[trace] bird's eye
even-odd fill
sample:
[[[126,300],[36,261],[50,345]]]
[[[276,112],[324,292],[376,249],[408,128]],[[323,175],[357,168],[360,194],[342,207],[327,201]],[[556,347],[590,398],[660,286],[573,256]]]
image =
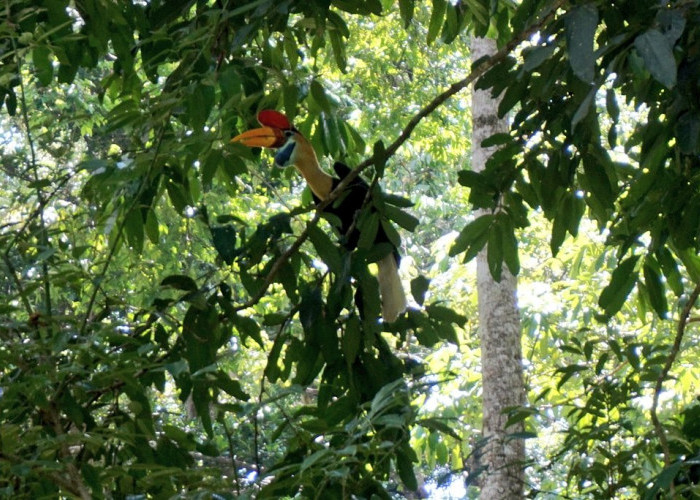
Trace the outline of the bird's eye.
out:
[[[284,132],[284,136],[288,138],[288,137],[292,137],[294,134],[295,133],[291,130],[287,130],[285,131]]]

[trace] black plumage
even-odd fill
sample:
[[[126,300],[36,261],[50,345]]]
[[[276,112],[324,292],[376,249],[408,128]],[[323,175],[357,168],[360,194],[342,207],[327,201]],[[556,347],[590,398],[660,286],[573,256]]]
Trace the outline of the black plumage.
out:
[[[361,177],[356,176],[346,187],[344,192],[328,206],[323,210],[337,217],[340,221],[341,242],[345,248],[351,251],[356,248],[360,237],[360,231],[357,226],[357,219],[366,200],[369,190],[369,186]],[[380,223],[374,240],[375,244],[387,243],[391,244],[397,267],[400,262],[400,255],[397,248],[393,244]],[[333,168],[338,177],[333,177],[332,189],[335,190],[339,183],[352,172],[351,168],[340,162],[335,162]],[[318,204],[322,200],[312,193],[314,201]],[[375,208],[370,209],[376,212]]]

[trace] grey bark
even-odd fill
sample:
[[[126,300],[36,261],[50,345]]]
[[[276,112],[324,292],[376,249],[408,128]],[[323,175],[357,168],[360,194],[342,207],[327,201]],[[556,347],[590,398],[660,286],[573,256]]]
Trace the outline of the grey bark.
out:
[[[519,426],[504,427],[509,416],[503,412],[508,408],[520,406],[525,403],[522,362],[521,331],[516,295],[516,279],[508,271],[505,264],[500,282],[496,282],[490,274],[484,249],[477,257],[477,281],[483,393],[482,400],[483,407],[482,432],[486,442],[479,458],[479,466],[484,469],[480,477],[480,498],[488,500],[523,498],[523,480],[524,444],[522,439],[508,438],[512,434],[523,429]],[[508,131],[506,120],[497,118],[498,100],[492,99],[489,92],[475,90],[472,99],[473,135],[472,164],[474,170],[481,172],[494,149],[481,147],[481,142],[494,133]],[[495,40],[483,38],[472,38],[471,55],[473,61],[496,52]]]

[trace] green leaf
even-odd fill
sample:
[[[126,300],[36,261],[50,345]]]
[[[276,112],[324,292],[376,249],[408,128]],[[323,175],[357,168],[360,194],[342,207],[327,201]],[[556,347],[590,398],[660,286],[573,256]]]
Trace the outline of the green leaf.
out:
[[[395,227],[388,221],[380,218],[380,223],[390,242],[395,248],[399,248],[401,245],[401,239],[399,234]]]
[[[574,8],[567,12],[565,20],[565,31],[570,65],[575,75],[586,83],[592,83],[595,76],[594,36],[598,25],[598,9],[591,3],[585,3]]]
[[[567,226],[566,221],[568,214],[563,210],[558,210],[555,215],[552,227],[550,242],[550,248],[552,256],[556,257],[557,254],[566,237]]]
[[[508,57],[501,62],[497,64],[487,71],[475,84],[475,88],[481,90],[486,90],[492,87],[492,93],[498,94],[508,86],[508,83],[514,81],[516,74],[510,71],[517,64],[517,60],[513,57]]]
[[[497,112],[499,117],[504,117],[517,104],[522,102],[529,91],[528,85],[529,83],[529,79],[526,74],[525,77],[513,80],[511,84],[506,89],[505,93],[503,94],[499,103]]]
[[[426,293],[430,284],[430,280],[422,275],[420,275],[415,278],[411,280],[411,284],[410,284],[412,296],[417,303],[422,306],[424,303]]]
[[[308,230],[309,238],[318,253],[319,256],[329,269],[335,273],[340,273],[342,270],[342,261],[340,253],[336,246],[326,233],[315,225],[309,225]]]
[[[171,181],[167,181],[166,184],[166,189],[168,193],[169,198],[173,206],[178,213],[182,214],[185,209],[189,204],[188,197],[182,185]]]
[[[573,376],[577,373],[583,372],[588,370],[588,367],[584,365],[569,365],[557,369],[556,372],[564,374],[562,376],[557,384],[557,389],[559,389]]]
[[[144,227],[146,235],[151,243],[155,244],[159,243],[159,223],[155,211],[151,208],[149,208],[146,215],[146,219]]]
[[[236,315],[231,318],[233,324],[241,336],[241,340],[245,343],[248,338],[252,338],[261,348],[265,348],[264,342],[261,336],[261,331],[260,327],[255,319],[246,316]]]
[[[201,167],[201,181],[204,188],[206,190],[210,189],[212,185],[212,181],[220,165],[223,165],[223,155],[221,150],[217,149],[211,149]]]
[[[15,116],[17,108],[17,98],[16,94],[13,89],[9,88],[11,89],[6,89],[7,94],[5,98],[5,103],[7,111],[10,116]]]
[[[342,342],[342,349],[345,360],[349,365],[352,365],[357,357],[361,347],[362,337],[362,333],[360,320],[356,315],[352,315],[347,321],[341,342]]]
[[[337,66],[340,71],[344,73],[347,71],[347,62],[346,45],[341,33],[336,30],[330,30],[328,34],[334,58]]]
[[[437,37],[443,24],[445,14],[447,7],[447,0],[433,0],[432,4],[433,6],[429,23],[427,37],[427,44],[429,45],[436,40]]]
[[[524,421],[528,418],[534,415],[537,415],[538,413],[537,409],[530,407],[519,406],[519,407],[510,408],[506,410],[508,417],[504,427],[507,429],[508,428]],[[511,436],[513,434],[508,434]]]
[[[450,436],[459,441],[463,439],[451,427],[441,420],[437,418],[429,417],[430,418],[421,419],[416,422],[416,424],[427,428]]]
[[[550,243],[550,248],[553,256],[557,255],[559,250],[565,239],[567,230],[572,236],[576,236],[578,232],[578,227],[584,212],[585,204],[583,200],[573,193],[566,193],[561,200],[555,213]]]
[[[327,460],[333,460],[333,450],[326,448],[324,448],[313,453],[309,456],[305,458],[302,462],[300,470],[302,473],[319,462]]]
[[[188,291],[197,291],[198,289],[196,283],[193,279],[188,276],[184,275],[170,275],[162,280],[160,285],[163,287],[169,287],[181,290]]]
[[[607,159],[591,154],[583,155],[583,170],[588,191],[594,197],[605,207],[612,207],[615,202],[614,187],[609,176],[604,163]]]
[[[379,177],[383,177],[386,164],[388,158],[386,150],[383,141],[379,140],[380,141],[375,142],[373,149],[373,157],[375,169]]]
[[[302,326],[309,336],[312,336],[317,333],[314,328],[323,312],[323,301],[320,288],[316,286],[305,288],[302,293],[302,301],[299,310],[299,315]]]
[[[620,115],[620,110],[615,91],[612,87],[606,90],[606,109],[613,121],[617,123]]]
[[[588,93],[579,106],[574,115],[571,122],[572,132],[575,132],[577,124],[583,120],[589,113],[593,107],[594,99],[597,91],[597,87],[593,87]]]
[[[494,215],[490,214],[486,214],[479,217],[465,226],[459,234],[449,251],[449,256],[455,256],[466,251],[465,261],[471,260],[483,247],[487,241],[489,230],[495,219]]]
[[[201,131],[206,123],[214,104],[215,97],[214,88],[209,85],[197,85],[186,98],[184,103],[186,108],[190,126],[197,132]]]
[[[137,253],[141,253],[143,249],[144,237],[144,226],[141,211],[137,209],[131,209],[126,216],[124,228],[127,241],[132,248]]]
[[[37,79],[42,86],[46,86],[50,84],[53,78],[53,66],[50,57],[51,53],[49,49],[46,45],[37,45],[32,52],[32,60],[35,66]]]
[[[239,381],[231,379],[228,374],[222,371],[216,371],[217,386],[229,395],[234,397],[243,401],[248,401],[250,397],[243,389]]]
[[[647,256],[643,268],[644,281],[648,297],[652,306],[660,318],[666,318],[668,311],[668,306],[665,293],[665,288],[660,275],[657,262],[651,256]]]
[[[679,297],[683,294],[684,289],[681,275],[678,269],[677,263],[670,251],[666,247],[662,247],[657,250],[656,255],[664,275],[667,283],[676,296]]]
[[[227,265],[231,265],[238,252],[236,246],[237,235],[235,227],[229,224],[227,225],[211,227],[211,229],[213,244],[217,252]]]
[[[281,372],[278,362],[282,349],[285,345],[286,335],[280,334],[275,339],[267,357],[267,363],[264,370],[265,375],[271,383],[275,383],[280,378]]]
[[[466,324],[467,318],[450,308],[437,304],[431,304],[426,307],[426,310],[428,316],[441,322],[452,323],[462,327]]]
[[[410,232],[414,232],[420,221],[415,217],[403,211],[398,208],[389,205],[384,207],[384,213],[388,219],[392,220],[401,227],[405,229]]]
[[[414,0],[399,0],[399,7],[401,19],[402,19],[404,24],[404,28],[408,28],[413,17],[414,7]]]
[[[677,138],[678,145],[682,153],[690,155],[700,153],[700,115],[697,113],[686,112],[677,121],[675,125],[675,134]]]
[[[378,212],[372,212],[365,218],[361,219],[362,223],[358,227],[360,234],[358,241],[358,248],[366,249],[370,249],[374,244],[379,226],[380,222]]]
[[[634,271],[639,256],[632,256],[621,262],[612,273],[611,281],[602,291],[598,302],[599,306],[603,308],[607,317],[611,317],[621,309],[638,278],[638,273]]]
[[[500,243],[502,249],[503,259],[511,273],[515,276],[519,273],[520,268],[518,252],[518,241],[515,235],[515,229],[512,220],[507,214],[502,213],[497,215],[497,221],[496,230],[498,230]]]
[[[401,450],[397,450],[396,457],[397,470],[402,481],[405,486],[409,491],[413,491],[417,490],[418,486],[411,458]]]
[[[502,237],[502,232],[500,229],[500,224],[495,224],[487,234],[487,262],[490,273],[492,277],[496,282],[500,282],[502,273],[502,267],[504,260],[504,243]]]
[[[409,199],[403,197],[395,194],[382,193],[382,200],[387,204],[402,208],[406,208],[411,207],[415,205],[415,203]]]
[[[382,226],[390,243],[396,248],[401,248],[401,237],[396,229],[392,223],[387,220],[381,219],[380,218],[379,222]]]
[[[642,58],[646,68],[652,76],[656,80],[669,89],[676,85],[677,77],[677,67],[672,48],[664,34],[653,28],[640,35],[635,40],[634,45]]]
[[[313,79],[310,85],[311,96],[316,104],[320,107],[323,112],[328,113],[332,113],[333,107],[322,85],[318,81],[318,80]]]
[[[495,146],[500,146],[512,142],[512,136],[508,133],[495,133],[482,141],[481,145],[483,148],[487,148]],[[457,175],[462,175],[461,172],[470,172],[468,171],[462,171]]]
[[[556,48],[556,44],[552,43],[550,44],[536,47],[528,51],[524,51],[524,58],[523,69],[526,71],[531,72],[552,56]]]
[[[653,499],[657,498],[657,493],[664,491],[668,491],[672,483],[677,477],[683,463],[679,460],[664,468],[653,480],[653,486],[646,498]]]

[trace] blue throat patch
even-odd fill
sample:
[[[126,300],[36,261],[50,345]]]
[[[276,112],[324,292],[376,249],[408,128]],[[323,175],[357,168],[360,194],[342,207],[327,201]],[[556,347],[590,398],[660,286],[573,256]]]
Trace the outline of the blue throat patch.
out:
[[[274,158],[276,165],[283,167],[288,166],[290,158],[294,150],[296,143],[291,141],[281,148],[277,153]]]

